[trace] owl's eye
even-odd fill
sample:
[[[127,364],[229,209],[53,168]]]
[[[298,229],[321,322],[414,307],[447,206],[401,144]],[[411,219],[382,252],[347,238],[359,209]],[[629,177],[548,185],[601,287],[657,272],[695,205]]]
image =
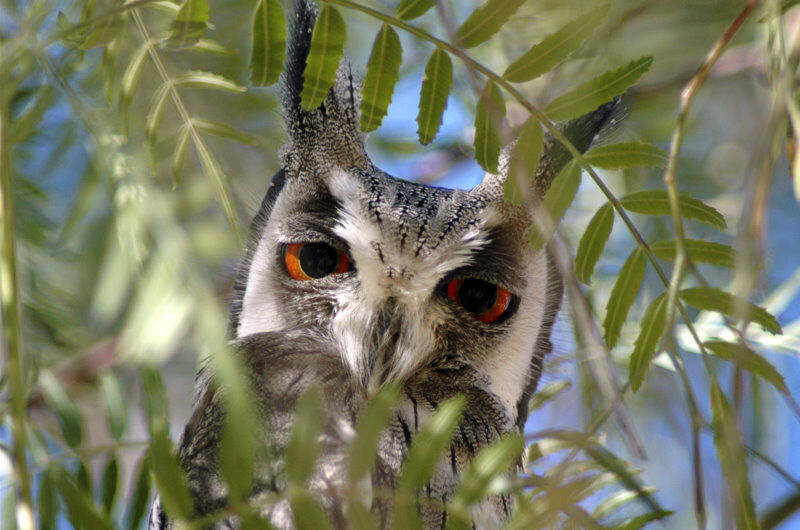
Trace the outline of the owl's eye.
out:
[[[322,278],[332,274],[341,274],[347,272],[350,267],[350,261],[345,253],[326,243],[316,242],[318,243],[292,243],[287,246],[285,252],[285,263],[288,273],[293,279],[302,281]]]
[[[485,323],[495,323],[508,314],[513,296],[510,292],[494,284],[474,278],[452,280],[447,286],[447,293],[448,297],[472,314],[478,320]]]

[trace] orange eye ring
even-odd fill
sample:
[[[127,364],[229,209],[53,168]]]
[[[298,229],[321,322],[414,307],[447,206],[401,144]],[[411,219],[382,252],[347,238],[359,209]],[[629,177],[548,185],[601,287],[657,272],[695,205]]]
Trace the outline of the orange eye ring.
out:
[[[293,280],[304,281],[318,279],[335,274],[342,274],[348,271],[350,267],[350,260],[344,252],[324,243],[290,243],[286,248],[284,258],[285,265],[288,273]]]
[[[510,308],[513,295],[508,291],[500,287],[485,281],[470,278],[468,279],[456,279],[447,284],[447,293],[448,297],[469,312],[479,321],[485,323],[496,323],[505,316]],[[476,299],[476,288],[483,293],[477,293],[485,296],[495,290],[494,300],[489,303],[484,299]],[[466,292],[462,294],[462,289],[466,286]]]

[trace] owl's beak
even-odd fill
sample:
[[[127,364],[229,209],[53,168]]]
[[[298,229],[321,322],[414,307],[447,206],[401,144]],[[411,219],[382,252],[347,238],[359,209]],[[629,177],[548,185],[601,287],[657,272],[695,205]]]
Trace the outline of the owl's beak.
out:
[[[370,340],[368,387],[370,394],[377,391],[386,383],[393,366],[397,345],[402,331],[403,319],[402,311],[394,298],[389,298],[382,304],[377,313],[370,335]]]

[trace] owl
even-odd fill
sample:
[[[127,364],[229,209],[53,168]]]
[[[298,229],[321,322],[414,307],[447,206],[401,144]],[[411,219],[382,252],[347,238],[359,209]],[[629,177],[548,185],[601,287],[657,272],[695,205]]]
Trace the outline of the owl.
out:
[[[522,430],[545,356],[551,349],[550,334],[562,299],[562,281],[545,251],[534,251],[529,244],[530,218],[526,211],[503,200],[503,185],[508,164],[470,191],[445,189],[406,181],[386,174],[370,162],[359,126],[359,84],[345,61],[340,65],[334,86],[318,109],[302,110],[299,97],[317,9],[308,0],[294,2],[281,103],[289,140],[281,152],[282,169],[274,176],[251,227],[251,240],[238,272],[230,316],[230,339],[248,372],[260,424],[253,427],[271,458],[256,464],[249,504],[276,528],[294,528],[290,504],[276,496],[286,488],[283,453],[291,432],[296,399],[313,386],[322,395],[323,417],[320,458],[307,485],[334,528],[346,527],[349,500],[339,494],[346,486],[347,444],[363,405],[386,385],[397,385],[401,396],[379,441],[375,467],[359,498],[381,528],[393,527],[393,497],[380,493],[395,490],[403,463],[415,435],[441,402],[458,395],[466,397],[466,409],[432,477],[419,493],[419,516],[426,528],[443,528],[447,521],[447,506],[462,473],[478,451],[507,434]],[[228,491],[218,471],[217,450],[225,417],[224,396],[207,373],[199,378],[198,398],[178,449],[198,517],[225,512]],[[562,127],[575,146],[584,151],[613,114],[614,102]],[[548,138],[532,187],[541,194],[570,157],[560,144]],[[475,527],[499,527],[512,511],[511,497],[497,494],[472,509]],[[171,522],[157,499],[151,513],[150,528],[171,528]],[[215,523],[218,528],[238,527],[238,519],[231,517]]]

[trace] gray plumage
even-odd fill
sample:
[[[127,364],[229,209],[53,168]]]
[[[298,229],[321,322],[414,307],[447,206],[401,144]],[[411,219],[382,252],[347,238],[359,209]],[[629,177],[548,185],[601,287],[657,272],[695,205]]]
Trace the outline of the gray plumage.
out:
[[[340,66],[335,86],[320,107],[307,112],[299,107],[303,72],[316,11],[311,2],[297,1],[292,17],[287,66],[282,78],[284,113],[289,140],[281,153],[283,169],[276,175],[253,222],[251,240],[236,279],[230,321],[232,343],[246,365],[257,402],[259,451],[272,456],[257,462],[250,503],[277,528],[293,528],[292,513],[287,501],[274,499],[286,488],[282,454],[290,433],[295,402],[310,386],[318,386],[325,399],[321,457],[308,486],[335,527],[344,527],[349,499],[340,494],[346,485],[346,448],[360,411],[371,396],[389,382],[401,385],[401,400],[380,440],[376,468],[361,499],[383,527],[392,527],[393,507],[387,492],[395,488],[409,443],[440,402],[461,393],[467,397],[467,409],[432,479],[420,494],[419,509],[426,528],[441,528],[448,517],[443,507],[452,496],[460,475],[477,452],[505,434],[522,429],[545,355],[550,352],[550,330],[561,303],[562,285],[545,252],[532,251],[527,241],[531,223],[524,209],[503,202],[503,175],[488,175],[480,185],[469,191],[442,189],[397,179],[376,168],[367,156],[359,126],[359,89],[347,63]],[[218,473],[217,448],[224,417],[223,395],[207,373],[200,377],[198,399],[180,444],[179,457],[195,500],[197,517],[224,510],[227,502],[225,486]],[[349,258],[350,268],[304,282],[292,277],[285,262],[288,245],[322,243]],[[460,279],[474,279],[512,293],[501,317],[492,322],[479,320],[466,304],[457,304],[448,287]],[[563,131],[583,151],[612,114],[615,102],[567,125]],[[561,146],[549,139],[533,187],[540,196],[569,157]],[[473,509],[475,525],[482,528],[500,525],[512,511],[512,498],[496,495]],[[171,524],[157,500],[151,514],[150,528],[169,528]],[[237,527],[235,517],[218,522],[216,528]]]

